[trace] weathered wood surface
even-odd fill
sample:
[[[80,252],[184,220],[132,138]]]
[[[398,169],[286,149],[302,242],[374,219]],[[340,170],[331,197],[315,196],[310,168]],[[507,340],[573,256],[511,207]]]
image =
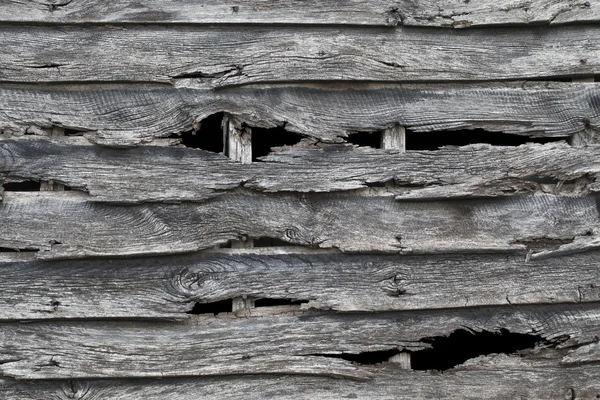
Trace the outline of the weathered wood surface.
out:
[[[394,187],[386,188],[400,200],[463,197],[492,197],[544,192],[574,196],[600,190],[600,146],[573,148],[565,143],[533,144],[516,147],[498,147],[487,145],[443,148],[436,152],[391,150],[357,148],[351,145],[324,145],[278,150],[257,163],[247,164],[231,161],[224,156],[197,149],[151,146],[128,149],[113,149],[87,144],[79,138],[56,140],[26,137],[22,139],[0,140],[0,178],[59,182],[71,188],[85,191],[91,195],[93,201],[130,203],[154,201],[200,201],[240,187],[259,191],[330,192],[366,188],[392,182]]]
[[[600,272],[597,267],[600,262],[600,251],[526,262],[522,254],[411,256],[351,255],[280,247],[239,251],[224,250],[173,257],[52,261],[35,261],[32,254],[17,255],[0,262],[0,320],[64,319],[71,318],[154,318],[185,319],[195,302],[208,303],[234,298],[308,300],[301,308],[343,311],[378,311],[453,308],[472,306],[519,304],[592,302],[600,300]]]
[[[424,311],[408,311],[392,313],[336,314],[325,312],[293,312],[259,316],[261,311],[245,310],[246,315],[258,317],[242,318],[231,316],[194,318],[184,322],[104,322],[4,323],[0,334],[1,358],[0,370],[4,375],[24,379],[66,379],[126,377],[154,377],[272,373],[303,374],[359,378],[370,378],[371,374],[349,361],[324,355],[396,349],[419,350],[430,346],[421,339],[433,336],[445,336],[458,329],[498,332],[501,328],[513,333],[534,333],[544,340],[539,346],[556,346],[563,349],[593,342],[600,328],[600,310],[595,303],[573,305],[486,307]]]
[[[54,0],[46,2],[34,0],[25,1],[7,0],[0,3],[0,22],[67,23],[131,23],[190,24],[194,23],[209,24],[227,23],[274,24],[335,24],[393,26],[397,25],[450,27],[457,28],[486,25],[519,24],[557,24],[579,22],[596,22],[600,20],[598,5],[595,1],[536,0],[527,2],[501,1],[480,1],[475,3],[452,0],[403,1],[383,0],[350,0],[329,4],[314,2],[287,0],[273,1],[255,0],[233,5],[216,0],[207,1],[189,0],[172,3],[155,0],[147,1],[142,4],[131,1],[68,1]]]
[[[360,367],[373,374],[370,380],[352,380],[310,376],[282,376],[270,375],[188,378],[168,378],[157,380],[117,380],[28,382],[8,380],[0,380],[0,394],[4,398],[13,400],[66,399],[163,400],[170,397],[180,400],[239,398],[261,400],[265,398],[282,399],[332,400],[341,398],[356,399],[383,399],[392,400],[401,398],[412,399],[492,399],[511,400],[516,398],[533,399],[595,399],[600,392],[600,371],[593,366],[576,366],[563,368],[525,360],[517,356],[498,355],[478,358],[467,365],[443,372],[431,371],[411,371],[403,370],[392,364]]]
[[[218,87],[260,82],[321,81],[478,81],[594,75],[600,73],[600,32],[595,25],[564,26],[549,28],[531,27],[484,30],[446,30],[443,35],[436,28],[342,28],[335,26],[316,26],[300,30],[295,26],[262,27],[258,26],[142,26],[33,26],[10,24],[0,28],[0,81],[20,82],[111,81],[172,82],[180,78],[194,78],[205,87]]]
[[[284,126],[288,130],[328,142],[339,141],[350,132],[386,129],[396,124],[418,131],[467,128],[481,128],[509,133],[543,136],[566,137],[582,130],[600,128],[600,85],[592,83],[533,83],[518,82],[503,84],[418,84],[414,85],[322,84],[234,88],[216,91],[198,89],[137,85],[0,85],[0,128],[7,134],[41,133],[39,128],[58,126],[84,131],[93,140],[112,145],[131,145],[191,129],[193,124],[216,112],[224,111],[251,126],[266,127]]]
[[[524,250],[526,246],[521,243],[536,239],[569,239],[594,234],[600,222],[596,196],[564,197],[552,195],[521,196],[495,199],[442,201],[396,201],[390,196],[364,197],[340,194],[278,194],[268,195],[246,191],[218,196],[203,203],[155,204],[124,206],[88,202],[86,195],[68,192],[5,192],[0,208],[0,217],[3,221],[0,247],[41,249],[39,257],[68,257],[149,254],[188,252],[210,247],[246,236],[252,238],[267,237],[280,239],[291,243],[353,252],[434,253],[440,252]]]

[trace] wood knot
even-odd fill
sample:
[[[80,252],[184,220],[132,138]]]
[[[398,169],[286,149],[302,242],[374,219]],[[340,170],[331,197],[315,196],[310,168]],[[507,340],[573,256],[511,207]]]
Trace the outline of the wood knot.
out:
[[[395,275],[383,281],[381,287],[385,294],[391,297],[398,297],[402,295],[406,294],[406,289],[402,285],[403,279],[398,277],[399,276]]]

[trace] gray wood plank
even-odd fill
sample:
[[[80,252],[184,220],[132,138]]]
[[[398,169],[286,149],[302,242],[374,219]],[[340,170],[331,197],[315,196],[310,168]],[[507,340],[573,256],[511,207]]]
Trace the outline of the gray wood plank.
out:
[[[333,26],[315,26],[303,29],[293,26],[266,27],[258,26],[183,26],[142,25],[114,26],[31,26],[9,23],[0,29],[0,81],[20,82],[101,81],[173,82],[181,78],[194,78],[203,87],[219,87],[257,82],[308,81],[481,81],[592,75],[600,73],[600,31],[593,25],[562,26],[550,28],[530,27],[483,30],[447,30],[442,33],[436,28],[352,28]]]
[[[191,129],[194,124],[214,113],[223,111],[252,127],[272,127],[285,125],[287,130],[328,142],[338,142],[350,132],[383,130],[398,124],[414,131],[425,131],[467,128],[482,128],[492,131],[539,136],[565,137],[600,126],[600,85],[592,83],[533,83],[518,82],[502,84],[417,84],[389,85],[348,83],[342,84],[278,85],[222,89],[218,91],[150,85],[76,85],[0,85],[0,128],[6,135],[43,134],[42,128],[48,130],[57,126],[83,131],[93,141],[116,146],[135,145]]]
[[[600,278],[600,252],[592,252],[525,262],[523,254],[451,255],[417,256],[350,255],[336,253],[306,252],[301,249],[280,247],[248,250],[224,250],[181,256],[142,258],[53,261],[35,261],[32,257],[0,260],[0,320],[66,319],[71,318],[155,318],[186,319],[195,302],[210,303],[233,298],[304,300],[303,308],[343,311],[378,311],[451,308],[469,306],[545,303],[597,302],[600,291],[596,286]]]
[[[580,366],[565,368],[528,361],[520,357],[499,355],[481,357],[477,363],[442,372],[434,371],[405,371],[393,365],[363,366],[373,374],[371,380],[352,380],[310,376],[243,375],[224,377],[180,378],[168,378],[157,380],[113,380],[28,382],[24,381],[0,380],[0,393],[4,398],[13,400],[66,399],[162,400],[166,398],[175,398],[179,400],[214,399],[252,399],[261,400],[265,398],[298,400],[354,398],[363,399],[430,399],[434,398],[455,399],[494,399],[511,400],[517,398],[534,399],[571,398],[584,399],[595,399],[600,392],[600,372],[596,365]]]
[[[376,0],[349,0],[337,2],[333,5],[310,1],[281,0],[277,1],[254,0],[235,5],[225,4],[217,0],[202,1],[194,0],[179,1],[175,4],[157,0],[149,0],[142,4],[131,1],[107,0],[100,2],[90,0],[74,1],[52,1],[48,2],[7,0],[0,3],[1,22],[20,22],[72,24],[109,23],[152,23],[169,24],[186,23],[217,24],[221,23],[234,24],[240,23],[247,24],[338,24],[392,26],[396,25],[433,26],[460,28],[472,26],[511,24],[556,24],[578,22],[597,22],[600,18],[596,2],[553,0],[536,0],[525,3],[506,0],[494,1],[481,1],[474,3],[449,0],[402,1]]]
[[[458,329],[497,332],[503,329],[513,333],[534,334],[543,337],[539,347],[557,347],[565,350],[593,342],[600,327],[600,310],[595,303],[577,305],[521,306],[397,312],[393,313],[338,314],[323,312],[281,313],[277,315],[261,315],[255,310],[245,310],[247,317],[201,317],[179,323],[167,322],[105,322],[7,323],[2,325],[0,337],[2,363],[0,369],[4,375],[21,379],[72,379],[134,377],[138,378],[273,373],[335,376],[366,380],[373,375],[350,361],[323,355],[397,349],[417,350],[430,347],[425,338],[446,335]]]
[[[551,195],[521,196],[497,199],[418,202],[410,201],[397,202],[390,196],[361,197],[354,195],[332,194],[287,194],[269,195],[245,191],[219,196],[202,203],[150,204],[131,206],[90,203],[86,195],[67,192],[5,192],[0,208],[0,217],[3,221],[3,231],[0,237],[0,247],[17,248],[39,248],[39,257],[67,257],[177,253],[212,247],[233,239],[267,237],[280,239],[295,244],[326,248],[336,248],[348,252],[429,253],[471,251],[505,251],[524,250],[528,241],[567,239],[590,235],[597,229],[600,221],[596,197],[566,197]]]
[[[497,147],[486,145],[463,147],[447,147],[434,152],[422,151],[383,150],[368,148],[357,148],[351,145],[322,145],[280,149],[256,163],[242,164],[211,152],[183,147],[145,146],[128,149],[111,149],[71,139],[55,140],[28,136],[24,138],[0,140],[0,178],[59,182],[69,187],[90,193],[92,201],[130,203],[164,201],[201,201],[240,187],[261,191],[328,192],[361,189],[392,193],[400,200],[508,196],[530,193],[546,193],[579,196],[600,190],[600,145],[571,148],[567,143],[531,144],[514,147]]]

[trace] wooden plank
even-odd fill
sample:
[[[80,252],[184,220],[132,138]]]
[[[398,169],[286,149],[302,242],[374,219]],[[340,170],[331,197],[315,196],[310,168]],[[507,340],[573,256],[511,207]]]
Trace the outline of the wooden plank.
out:
[[[391,365],[362,366],[374,375],[371,380],[352,380],[310,376],[244,375],[221,377],[183,378],[168,378],[156,380],[128,380],[62,381],[32,382],[8,380],[0,381],[0,393],[3,398],[14,400],[61,399],[77,398],[86,399],[143,400],[162,400],[166,398],[175,398],[179,400],[214,399],[238,399],[261,400],[265,398],[287,400],[333,400],[342,398],[375,399],[484,399],[512,400],[516,398],[533,399],[567,398],[594,399],[600,391],[600,372],[596,365],[563,368],[528,362],[519,357],[502,356],[483,357],[480,364],[487,363],[486,367],[470,365],[442,372],[434,371],[405,371]]]
[[[525,261],[524,254],[448,255],[408,256],[363,255],[315,252],[307,253],[299,248],[277,248],[245,250],[224,250],[172,257],[51,261],[35,261],[31,252],[27,258],[0,261],[0,320],[16,320],[87,318],[153,318],[186,319],[195,302],[211,303],[228,299],[283,299],[308,301],[302,308],[342,311],[379,311],[453,308],[471,306],[543,303],[597,302],[600,291],[596,286],[600,276],[597,266],[600,262],[600,252],[594,251],[567,256]]]
[[[0,247],[40,249],[38,257],[69,257],[176,253],[208,248],[242,236],[275,238],[295,244],[326,248],[336,248],[348,252],[430,253],[472,251],[512,251],[526,249],[524,243],[534,240],[573,239],[580,236],[587,236],[597,229],[600,220],[594,195],[580,198],[544,195],[478,200],[416,202],[398,202],[389,196],[364,197],[339,194],[310,194],[268,195],[242,191],[217,197],[202,203],[152,204],[129,206],[90,203],[85,195],[68,192],[5,192],[0,212],[4,230],[0,240]]]
[[[165,26],[161,25],[93,26],[28,26],[20,24],[2,25],[0,53],[0,81],[19,82],[96,82],[100,81],[175,82],[182,78],[210,88],[261,82],[318,81],[364,81],[387,82],[414,81],[482,81],[536,78],[571,77],[600,74],[600,59],[594,56],[600,52],[600,31],[593,25],[564,26],[551,28],[529,27],[486,30],[449,30],[441,34],[436,28],[353,28],[333,26],[314,26],[299,30],[297,26],[280,26],[276,29],[260,26]]]
[[[371,374],[350,361],[326,355],[380,351],[395,349],[413,351],[429,347],[426,338],[446,335],[460,329],[464,330],[498,332],[502,329],[515,333],[539,335],[543,341],[539,347],[555,346],[567,349],[594,341],[600,326],[600,310],[595,303],[575,305],[530,306],[459,309],[388,313],[343,314],[311,312],[262,315],[252,309],[244,311],[251,318],[227,317],[202,317],[179,323],[159,322],[104,322],[3,323],[0,338],[2,363],[0,369],[4,375],[21,379],[77,379],[133,377],[137,378],[274,373],[337,376],[358,379],[369,379]]]
[[[276,1],[255,0],[236,5],[224,4],[217,0],[202,1],[186,0],[172,4],[157,0],[150,0],[141,4],[130,1],[105,0],[101,3],[89,0],[41,3],[37,1],[24,2],[11,0],[0,3],[1,22],[20,22],[72,24],[108,23],[213,24],[225,23],[230,24],[338,24],[388,26],[400,25],[419,26],[433,26],[459,28],[473,26],[531,24],[558,24],[578,22],[598,22],[600,18],[598,8],[594,2],[555,0],[537,0],[528,2],[500,1],[459,2],[450,0],[427,0],[416,2],[393,2],[382,0],[348,0],[331,5],[313,2],[286,0]]]
[[[518,82],[503,84],[406,84],[400,85],[350,84],[314,84],[233,88],[216,91],[151,85],[0,85],[0,128],[6,134],[43,134],[40,128],[65,127],[82,132],[93,141],[115,146],[129,146],[148,142],[157,137],[164,137],[176,132],[191,130],[194,125],[211,114],[223,111],[249,126],[266,128],[285,125],[287,130],[328,142],[338,142],[350,132],[385,130],[397,124],[413,131],[425,131],[468,128],[483,128],[492,131],[539,136],[565,137],[600,124],[600,84],[540,83]]]
[[[152,146],[127,149],[109,149],[77,140],[51,140],[44,138],[26,137],[19,139],[0,140],[0,178],[59,182],[71,188],[88,192],[92,201],[130,203],[168,201],[201,201],[241,187],[266,192],[330,192],[364,189],[375,194],[387,183],[386,192],[395,195],[398,200],[408,200],[508,196],[537,193],[578,196],[600,191],[600,146],[571,147],[565,143],[531,144],[514,147],[497,147],[486,145],[476,145],[465,147],[446,147],[437,151],[397,151],[355,147],[351,145],[326,145],[280,149],[256,163],[244,164],[230,161],[222,155],[196,149]]]

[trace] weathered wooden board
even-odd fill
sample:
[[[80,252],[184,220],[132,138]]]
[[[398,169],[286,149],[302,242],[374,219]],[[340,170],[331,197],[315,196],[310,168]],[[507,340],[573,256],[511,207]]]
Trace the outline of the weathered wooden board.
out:
[[[0,3],[0,22],[69,23],[153,23],[168,24],[183,23],[232,24],[239,23],[262,24],[339,24],[391,26],[398,25],[435,26],[459,28],[484,25],[521,24],[554,24],[578,22],[596,22],[600,20],[598,5],[593,1],[537,0],[525,2],[516,2],[507,0],[495,1],[480,1],[475,3],[452,0],[399,1],[387,0],[352,0],[340,1],[330,4],[311,1],[282,0],[276,1],[258,0],[246,1],[241,4],[226,4],[217,0],[203,1],[187,0],[174,3],[152,0],[141,3],[114,0],[99,2],[90,0],[76,1],[53,0],[46,2],[31,0],[25,2],[14,0],[7,0]]]
[[[396,201],[392,196],[361,196],[338,194],[285,194],[270,195],[248,192],[225,194],[202,203],[158,204],[124,206],[88,202],[86,195],[72,192],[5,192],[0,208],[0,217],[3,221],[0,247],[41,249],[40,257],[68,257],[173,253],[194,251],[245,237],[271,237],[298,244],[356,252],[426,253],[472,251],[505,251],[526,249],[523,243],[533,239],[572,239],[593,234],[600,222],[596,196],[564,197],[552,195],[521,196],[497,199],[442,201]]]
[[[503,84],[424,84],[382,85],[349,83],[271,86],[226,89],[217,91],[142,85],[0,85],[0,129],[13,134],[36,133],[38,128],[64,127],[89,132],[88,136],[95,141],[116,145],[130,145],[190,129],[193,124],[216,112],[223,111],[252,126],[265,127],[284,126],[288,130],[328,142],[339,141],[350,132],[382,130],[397,123],[414,131],[423,131],[479,127],[494,131],[542,136],[565,137],[581,131],[600,127],[600,85],[592,83],[533,83],[518,82]]]
[[[106,322],[4,323],[0,332],[0,370],[4,375],[24,379],[64,379],[124,377],[156,377],[271,373],[304,374],[358,378],[370,378],[371,374],[349,361],[326,356],[398,349],[418,350],[430,346],[421,339],[434,336],[445,336],[458,329],[497,332],[503,329],[516,333],[540,335],[545,342],[542,347],[550,345],[565,348],[593,342],[600,328],[600,310],[595,303],[573,305],[486,307],[424,311],[408,311],[392,313],[340,314],[313,312],[301,312],[259,316],[259,311],[246,311],[250,318],[228,317],[201,317],[178,323],[168,322]]]
[[[10,23],[0,29],[0,81],[22,82],[111,81],[173,82],[179,78],[194,78],[205,87],[218,87],[256,82],[325,81],[477,81],[595,75],[600,73],[600,32],[595,25],[564,26],[549,28],[531,27],[484,30],[448,30],[441,34],[436,28],[353,28],[330,26],[315,26],[301,30],[294,26],[263,27],[259,26],[97,26],[31,26]]]
[[[352,380],[310,376],[282,376],[270,375],[187,378],[168,378],[157,380],[118,380],[29,382],[8,380],[0,381],[0,396],[12,400],[67,399],[161,400],[173,398],[180,400],[215,399],[284,399],[331,400],[343,398],[353,399],[459,399],[492,399],[511,400],[516,398],[533,399],[573,398],[582,399],[595,399],[600,392],[600,372],[596,365],[570,367],[566,368],[530,362],[518,357],[499,355],[478,358],[478,362],[442,372],[432,371],[406,371],[393,364],[360,367],[372,373],[372,380]]]
[[[531,192],[545,192],[570,195],[583,195],[591,191],[600,191],[600,146],[573,148],[565,143],[535,144],[516,147],[497,147],[486,145],[455,148],[447,147],[434,153],[426,151],[387,151],[343,145],[329,145],[277,151],[256,164],[242,164],[211,152],[186,148],[162,147],[140,147],[129,149],[111,149],[83,143],[79,140],[26,139],[0,141],[0,177],[11,179],[51,180],[89,193],[94,201],[131,203],[153,201],[200,201],[239,187],[264,191],[326,192],[365,188],[395,181],[395,188],[388,188],[400,199],[427,199],[461,197],[486,197],[516,195]]]
[[[54,261],[35,261],[32,254],[13,256],[13,261],[0,261],[0,320],[26,319],[111,318],[160,318],[185,319],[195,302],[208,303],[234,298],[309,300],[302,308],[344,311],[377,311],[452,308],[456,307],[537,303],[591,302],[600,300],[600,251],[526,262],[523,255],[486,254],[481,255],[397,256],[371,255],[351,255],[280,247],[267,249],[237,250],[224,250],[174,257]]]

